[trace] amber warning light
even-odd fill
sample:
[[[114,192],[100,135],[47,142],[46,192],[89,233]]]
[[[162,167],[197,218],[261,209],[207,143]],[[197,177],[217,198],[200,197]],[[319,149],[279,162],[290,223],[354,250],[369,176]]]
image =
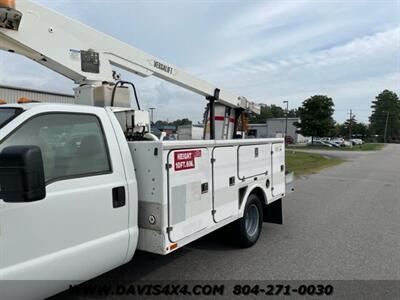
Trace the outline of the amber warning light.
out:
[[[24,97],[22,97],[18,99],[17,102],[19,104],[33,103],[37,103],[40,101],[29,99],[31,98]]]
[[[0,0],[0,27],[3,28],[14,30],[18,30],[21,21],[22,15],[22,13],[17,10],[16,7],[15,0]]]
[[[15,0],[0,0],[0,7],[8,8],[12,8],[15,9]]]

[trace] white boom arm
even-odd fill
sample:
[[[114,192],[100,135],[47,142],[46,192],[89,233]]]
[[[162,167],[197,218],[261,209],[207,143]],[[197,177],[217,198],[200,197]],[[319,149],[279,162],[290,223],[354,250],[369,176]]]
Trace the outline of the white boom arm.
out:
[[[241,108],[258,114],[260,110],[259,106],[243,97],[239,97],[198,78],[176,67],[146,53],[134,47],[58,13],[27,0],[16,1],[16,8],[0,8],[0,50],[11,51],[25,56],[71,79],[77,84],[99,85],[103,82],[113,83],[118,79],[111,67],[115,66],[144,77],[155,76],[209,98],[213,98],[219,103],[232,108]]]

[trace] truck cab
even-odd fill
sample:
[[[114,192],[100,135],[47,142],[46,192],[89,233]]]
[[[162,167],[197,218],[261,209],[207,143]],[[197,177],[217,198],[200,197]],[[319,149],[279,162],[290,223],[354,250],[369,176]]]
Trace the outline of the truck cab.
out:
[[[36,146],[41,148],[45,195],[43,199],[29,202],[25,202],[3,194],[0,201],[0,279],[14,280],[45,279],[62,280],[69,279],[86,280],[129,261],[132,257],[138,240],[137,212],[137,185],[133,164],[123,132],[113,113],[108,109],[79,105],[33,104],[0,106],[0,153],[8,147],[23,146]]]

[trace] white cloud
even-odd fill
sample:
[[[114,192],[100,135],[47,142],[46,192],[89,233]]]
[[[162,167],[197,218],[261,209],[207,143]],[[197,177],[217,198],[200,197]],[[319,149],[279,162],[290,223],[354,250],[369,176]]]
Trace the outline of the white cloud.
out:
[[[241,14],[231,20],[228,21],[225,27],[221,30],[221,34],[228,37],[240,34],[256,34],[262,31],[278,29],[286,24],[289,18],[293,16],[299,15],[304,7],[305,1],[283,1],[277,2],[265,1],[246,10]]]
[[[282,100],[290,100],[291,106],[300,105],[305,98],[313,94],[328,94],[334,98],[338,109],[336,116],[339,120],[346,118],[346,108],[357,108],[364,114],[368,114],[370,103],[375,95],[386,87],[399,93],[400,9],[398,1],[309,1],[220,2],[208,1],[191,2],[175,1],[166,3],[162,1],[55,1],[41,0],[40,2],[94,27],[197,74],[210,81],[246,97],[263,102],[281,104]],[[188,117],[201,121],[203,109],[206,103],[201,97],[156,79],[144,79],[124,73],[125,78],[135,82],[144,106],[157,106],[157,118],[170,119]],[[7,53],[0,53],[0,84],[9,84],[63,91],[71,91],[72,83],[58,75],[26,60]]]
[[[73,85],[71,81],[60,75],[51,71],[44,67],[31,61],[24,57],[6,52],[0,52],[0,84],[6,85],[17,86],[47,90],[64,92],[72,94],[72,89]]]
[[[388,65],[374,66],[374,67],[385,70],[388,68],[391,72],[395,71],[399,71],[399,60],[396,61],[396,55],[400,48],[400,26],[384,32],[380,32],[371,36],[366,36],[361,38],[357,38],[346,44],[334,47],[330,49],[316,52],[307,52],[300,55],[289,56],[285,58],[275,61],[262,60],[252,61],[251,60],[240,64],[236,67],[224,68],[223,71],[229,74],[229,80],[235,78],[239,78],[235,84],[240,84],[241,87],[248,86],[253,87],[265,79],[259,73],[276,78],[278,76],[288,76],[292,74],[300,75],[319,71],[327,73],[330,75],[339,75],[343,76],[343,73],[359,73],[360,68],[363,74],[359,74],[359,76],[368,76],[370,73],[374,74],[377,70],[369,70],[374,61],[383,62],[386,58]],[[366,64],[358,65],[367,59],[370,60]],[[318,74],[319,79],[320,78],[327,74]],[[326,82],[326,84],[334,84],[334,82]],[[240,75],[244,75],[245,79],[243,80]],[[367,68],[370,72],[365,73]],[[336,78],[336,80],[341,80],[341,78]],[[353,64],[359,64],[355,67]],[[327,69],[332,68],[332,70]]]

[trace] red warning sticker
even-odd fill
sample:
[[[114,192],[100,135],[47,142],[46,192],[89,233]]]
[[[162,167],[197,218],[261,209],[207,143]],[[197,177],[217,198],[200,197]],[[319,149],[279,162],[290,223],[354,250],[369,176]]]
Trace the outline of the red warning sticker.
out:
[[[203,156],[202,155],[202,150],[189,150],[187,151],[178,151],[174,152],[174,170],[177,171],[185,170],[190,169],[194,169],[195,167],[195,158]]]

